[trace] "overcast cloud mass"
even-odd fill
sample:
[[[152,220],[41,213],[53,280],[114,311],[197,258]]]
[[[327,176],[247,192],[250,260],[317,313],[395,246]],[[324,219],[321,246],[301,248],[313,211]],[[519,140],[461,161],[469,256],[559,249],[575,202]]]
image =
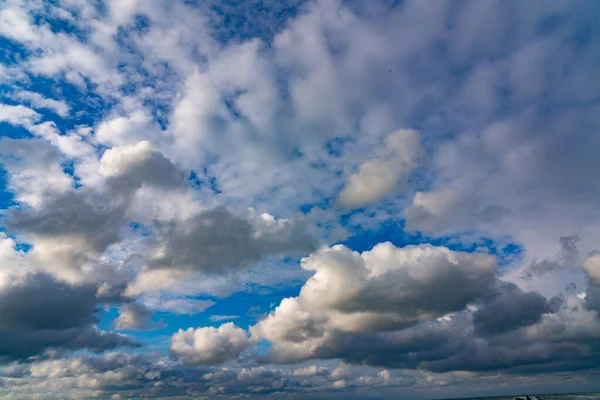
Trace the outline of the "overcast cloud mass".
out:
[[[0,399],[166,398],[355,399],[442,398],[481,395],[600,390],[600,3],[592,0],[571,1],[213,0],[30,0],[0,1]]]

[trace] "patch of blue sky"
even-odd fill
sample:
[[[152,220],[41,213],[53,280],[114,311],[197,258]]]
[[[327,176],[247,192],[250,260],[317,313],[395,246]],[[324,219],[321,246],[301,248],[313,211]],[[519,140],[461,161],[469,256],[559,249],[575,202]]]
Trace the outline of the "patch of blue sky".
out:
[[[275,36],[279,32],[285,27],[288,20],[296,16],[302,10],[302,6],[308,1],[304,0],[250,0],[246,1],[226,0],[218,0],[214,1],[200,1],[196,2],[200,7],[209,10],[209,24],[216,39],[224,44],[231,42],[240,42],[256,38],[262,39],[265,43],[269,44]]]
[[[523,249],[519,244],[511,242],[509,238],[493,239],[488,237],[484,237],[475,232],[466,232],[460,235],[455,235],[435,238],[419,233],[413,234],[404,231],[402,223],[391,221],[385,221],[377,229],[357,232],[348,238],[339,242],[356,251],[363,252],[371,249],[380,242],[390,242],[398,247],[402,247],[410,245],[430,244],[434,246],[444,246],[454,251],[469,252],[485,252],[498,257],[501,268],[515,261],[519,260],[522,255]]]
[[[298,296],[301,285],[296,285],[275,291],[267,292],[254,292],[240,291],[224,298],[208,297],[189,297],[188,300],[210,300],[216,302],[204,311],[196,314],[179,314],[169,311],[157,311],[149,324],[157,324],[157,328],[149,330],[123,330],[122,332],[134,338],[144,345],[143,352],[158,351],[168,351],[171,335],[181,329],[204,327],[212,326],[217,327],[228,322],[233,322],[241,328],[245,329],[257,323],[258,319],[267,314],[285,298]],[[119,316],[119,307],[110,306],[100,310],[97,315],[98,319],[96,326],[100,329],[109,331],[113,329],[114,322]],[[238,318],[214,320],[210,316],[234,316]]]
[[[188,179],[188,183],[193,187],[200,189],[206,187],[211,189],[216,195],[221,193],[216,176],[210,174],[209,169],[205,167],[202,176],[199,176],[197,172],[191,171]]]
[[[88,30],[82,29],[67,18],[63,18],[59,13],[48,12],[51,6],[58,6],[57,1],[53,0],[47,0],[45,10],[41,13],[36,13],[34,8],[32,11],[33,21],[34,25],[45,25],[54,33],[61,33],[77,37],[81,42],[86,42],[88,38]]]
[[[326,142],[325,147],[327,151],[329,156],[336,158],[339,158],[343,156],[345,152],[345,148],[348,144],[353,143],[354,139],[351,137],[333,137]]]
[[[134,221],[130,221],[128,225],[134,235],[137,235],[143,237],[147,237],[151,235],[152,234],[151,230],[142,224],[139,223]]]
[[[170,343],[170,338],[172,334],[176,332],[179,328],[175,329],[167,324],[160,324],[162,315],[170,315],[163,313],[157,313],[149,324],[156,323],[159,328],[146,330],[120,330],[119,332],[127,335],[134,339],[143,346],[139,349],[129,349],[133,353],[145,353],[158,351],[167,354]],[[109,306],[99,310],[96,315],[98,319],[96,326],[100,329],[106,331],[114,331],[114,321],[119,317],[119,307]],[[128,349],[123,349],[124,352],[128,352]]]
[[[2,211],[8,208],[14,204],[14,196],[8,189],[8,185],[7,174],[4,168],[0,167],[0,216]]]
[[[32,53],[23,45],[10,39],[0,35],[0,63],[6,65],[15,65],[19,64]]]
[[[32,138],[33,136],[28,130],[21,126],[15,126],[5,122],[0,122],[0,138],[5,137],[15,139]]]
[[[86,125],[93,126],[95,122],[101,118],[115,104],[109,99],[104,99],[92,92],[83,93],[80,88],[73,84],[61,79],[57,80],[41,76],[30,76],[28,80],[24,82],[20,82],[18,86],[5,86],[0,93],[2,103],[14,105],[21,103],[19,102],[10,98],[11,94],[23,90],[25,90],[37,93],[47,98],[65,102],[71,110],[68,116],[64,118],[59,115],[54,111],[46,108],[36,108],[36,111],[42,116],[41,121],[54,121],[61,132],[73,129],[81,125]],[[27,105],[27,101],[23,101],[22,104]]]

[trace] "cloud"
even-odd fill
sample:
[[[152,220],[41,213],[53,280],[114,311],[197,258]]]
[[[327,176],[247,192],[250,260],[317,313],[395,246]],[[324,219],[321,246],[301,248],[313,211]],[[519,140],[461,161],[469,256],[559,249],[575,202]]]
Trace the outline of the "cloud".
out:
[[[161,227],[159,239],[155,255],[151,260],[151,267],[161,269],[200,270],[208,272],[221,273],[244,266],[251,262],[279,254],[302,253],[313,250],[316,245],[315,240],[307,234],[301,221],[297,220],[276,219],[269,214],[258,214],[252,211],[245,215],[237,215],[223,207],[205,211],[181,223],[166,224]]]
[[[59,151],[49,143],[39,139],[19,140],[5,137],[0,140],[0,155],[3,166],[11,176],[8,182],[8,189],[14,193],[16,200],[26,205],[38,206],[46,193],[67,191],[72,185],[72,178],[65,174],[61,166],[62,157]]]
[[[469,197],[456,188],[448,188],[437,191],[427,192],[416,192],[412,200],[412,204],[404,210],[405,218],[405,230],[412,232],[440,233],[463,229],[473,224],[483,223],[487,224],[496,223],[506,214],[511,212],[504,207],[496,204],[484,205],[478,204],[474,197]]]
[[[346,185],[339,195],[339,202],[346,207],[355,207],[374,202],[394,192],[400,181],[406,179],[416,166],[420,151],[419,132],[412,130],[399,130],[386,135],[383,145],[375,149],[375,157],[361,164],[357,173],[350,176]]]
[[[584,260],[583,264],[583,268],[589,279],[591,284],[595,286],[600,286],[600,253],[596,253],[589,256]]]
[[[199,300],[191,298],[182,297],[180,298],[174,297],[174,298],[155,296],[148,297],[144,297],[144,304],[153,310],[157,310],[174,313],[178,315],[193,315],[204,312],[208,308],[214,305],[216,302],[209,300]]]
[[[50,179],[51,185],[42,184],[43,191],[25,195],[29,198],[35,194],[36,200],[31,207],[15,207],[9,210],[6,224],[12,231],[29,241],[33,246],[31,253],[47,271],[62,279],[75,283],[86,279],[83,269],[86,264],[99,263],[99,256],[111,246],[122,239],[124,229],[129,221],[129,213],[135,198],[136,190],[143,185],[172,187],[181,182],[181,174],[173,164],[147,142],[141,142],[133,146],[112,148],[104,153],[96,170],[103,179],[98,186],[73,187],[73,179],[63,172],[59,156],[49,148],[46,152],[49,168],[30,162],[28,154],[23,154],[24,163],[16,163],[9,158],[8,167],[14,172],[11,179],[19,179],[13,183],[16,190],[29,190],[25,184],[48,178],[48,169],[61,178]],[[2,141],[7,154],[14,153],[15,141]],[[43,142],[32,141],[23,143],[35,149],[44,147]],[[32,163],[35,168],[32,172]]]
[[[480,315],[477,325],[473,326],[473,313],[468,310],[446,317],[417,324],[404,329],[382,332],[330,330],[318,337],[289,336],[285,338],[271,338],[272,348],[264,361],[286,363],[308,359],[342,359],[349,363],[389,368],[418,369],[440,373],[451,371],[465,371],[482,372],[499,371],[510,374],[546,373],[593,368],[594,359],[600,350],[597,345],[599,321],[594,313],[585,310],[582,301],[576,297],[570,297],[556,310],[541,316],[523,313],[517,318],[499,318],[494,321],[488,320],[491,334],[493,330],[495,336],[480,337],[475,334],[483,321]],[[510,314],[512,306],[505,301],[494,305],[502,317]],[[521,319],[522,325],[517,326],[515,319]],[[523,298],[532,299],[533,294]]]
[[[134,145],[142,140],[139,138],[146,138],[148,132],[159,131],[154,127],[152,117],[142,110],[136,109],[126,116],[116,116],[108,118],[97,125],[94,136],[97,141],[102,144],[116,146],[121,146]]]
[[[118,317],[113,323],[115,328],[119,330],[148,330],[161,328],[167,325],[163,321],[157,322],[150,321],[153,315],[153,312],[143,304],[133,302],[125,304],[120,308]]]
[[[579,254],[577,248],[577,242],[579,239],[575,234],[570,236],[563,236],[559,238],[559,240],[561,247],[558,255],[553,259],[551,258],[545,259],[539,262],[534,261],[523,274],[524,279],[531,279],[534,277],[540,277],[548,273],[554,272],[577,266],[579,261]]]
[[[13,125],[19,125],[27,127],[33,126],[40,118],[40,114],[29,108],[21,105],[13,106],[2,104],[0,104],[0,122],[4,122]]]
[[[64,101],[47,98],[40,94],[40,93],[23,90],[20,90],[10,96],[14,99],[22,101],[29,103],[32,107],[37,108],[49,109],[55,112],[60,116],[64,118],[68,116],[69,112],[69,108],[68,104]]]
[[[173,186],[182,181],[182,175],[172,163],[161,152],[156,149],[147,141],[143,141],[131,146],[112,147],[103,154],[100,163],[99,171],[102,176],[109,180],[110,184],[119,185],[130,188],[136,188],[145,183],[158,186]]]
[[[210,365],[219,364],[229,360],[237,358],[241,352],[247,349],[253,344],[253,340],[248,337],[245,331],[237,327],[232,323],[226,323],[217,328],[210,327],[182,330],[181,329],[173,335],[170,350],[171,354],[177,357],[181,357],[186,362],[197,365]]]
[[[478,335],[489,336],[503,334],[510,331],[528,326],[539,322],[542,318],[542,314],[550,312],[550,308],[545,297],[538,293],[534,292],[529,292],[525,293],[514,284],[504,283],[499,286],[496,290],[489,293],[482,299],[482,304],[473,314],[473,320],[475,331]]]
[[[11,209],[6,226],[14,232],[29,240],[33,245],[31,253],[47,271],[70,282],[80,282],[84,277],[82,268],[86,262],[105,250],[119,239],[127,208],[127,200],[122,197],[114,197],[88,189],[69,189],[63,192],[45,194],[42,204],[35,208]]]
[[[0,33],[4,51],[0,71],[2,92],[0,149],[8,193],[1,223],[6,232],[0,282],[7,276],[8,312],[13,298],[34,297],[27,284],[49,293],[38,296],[51,305],[64,303],[56,288],[82,302],[64,306],[59,328],[26,306],[1,328],[0,347],[14,357],[44,356],[33,374],[22,364],[23,380],[4,378],[0,396],[28,398],[159,397],[321,396],[368,397],[375,389],[381,397],[454,397],[521,385],[541,391],[558,383],[578,389],[597,381],[598,281],[593,257],[600,231],[598,220],[598,103],[596,5],[588,4],[465,1],[432,5],[421,2],[318,1],[187,2],[156,1],[148,2],[107,1],[102,8],[83,2],[4,2],[0,8]],[[191,367],[181,360],[124,355],[73,357],[66,353],[91,347],[97,351],[132,340],[94,328],[90,308],[100,303],[143,305],[152,310],[180,314],[200,313],[213,301],[195,299],[200,295],[225,296],[241,289],[276,305],[252,330],[270,350],[266,357],[231,354],[227,369]],[[500,268],[490,272],[476,261],[491,258],[427,245],[352,252],[393,237],[405,243],[426,241],[498,255]],[[308,370],[295,377],[291,371],[309,366],[260,365],[255,362],[312,360]],[[295,287],[304,283],[301,294],[283,300]],[[404,387],[421,388],[417,396],[404,392]],[[169,324],[177,330],[180,319],[170,315]],[[313,252],[300,269],[296,259]],[[348,248],[330,247],[347,239]]]
[[[2,283],[0,291],[0,358],[15,359],[23,359],[41,354],[49,350],[73,350],[84,349],[99,352],[118,347],[135,347],[137,342],[126,336],[102,331],[95,327],[96,317],[96,288],[87,286],[73,286],[58,282],[48,275],[37,273],[30,274],[26,273],[19,276],[1,274]]]
[[[2,299],[0,303],[1,315],[0,325],[4,329],[30,329],[34,330],[53,329],[61,330],[96,323],[95,311],[96,303],[95,291],[93,287],[83,286],[72,286],[58,282],[45,274],[32,274],[17,279],[13,278],[8,284],[4,284],[0,293]]]
[[[250,330],[254,336],[265,338],[273,342],[274,357],[288,360],[310,358],[323,346],[329,345],[338,335],[351,337],[371,333],[392,331],[441,317],[448,313],[460,311],[488,291],[495,281],[496,259],[488,255],[453,252],[446,248],[426,245],[398,248],[390,243],[382,243],[360,254],[340,245],[321,250],[304,259],[302,265],[306,269],[316,272],[303,286],[298,297],[284,299],[278,307]]]
[[[371,250],[359,254],[339,245],[316,253],[303,260],[302,267],[315,273],[302,287],[299,298],[300,303],[310,310],[330,310],[351,315],[356,313],[359,330],[367,329],[371,322],[377,328],[381,329],[386,325],[409,325],[421,320],[434,318],[446,313],[460,310],[487,290],[493,282],[496,269],[496,258],[486,255],[454,252],[446,248],[426,245],[398,248],[388,242],[378,244]],[[364,327],[358,322],[363,316],[365,320]],[[352,329],[352,325],[346,325],[343,329]]]

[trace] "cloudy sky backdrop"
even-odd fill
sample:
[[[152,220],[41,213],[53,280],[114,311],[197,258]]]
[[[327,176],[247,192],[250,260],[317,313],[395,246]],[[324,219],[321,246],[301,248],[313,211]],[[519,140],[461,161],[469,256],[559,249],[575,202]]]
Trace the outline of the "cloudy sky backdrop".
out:
[[[4,0],[0,10],[0,399],[166,398],[377,399],[432,398],[542,391],[600,390],[600,25],[600,3],[592,0],[563,1],[171,0]]]

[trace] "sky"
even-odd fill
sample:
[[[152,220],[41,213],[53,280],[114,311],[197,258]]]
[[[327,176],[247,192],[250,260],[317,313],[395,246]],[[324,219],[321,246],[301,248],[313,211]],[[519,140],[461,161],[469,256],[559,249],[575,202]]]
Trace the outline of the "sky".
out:
[[[523,1],[261,0],[5,0],[0,3],[0,399],[421,399],[568,391],[600,391],[600,73],[600,3],[592,0]]]

